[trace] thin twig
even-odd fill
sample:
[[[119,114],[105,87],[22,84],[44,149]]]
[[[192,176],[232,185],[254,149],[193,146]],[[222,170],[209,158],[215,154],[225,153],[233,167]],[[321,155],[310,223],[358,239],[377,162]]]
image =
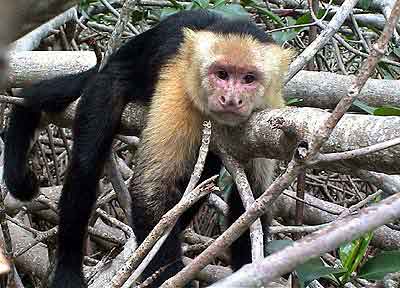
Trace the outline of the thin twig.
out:
[[[118,18],[120,18],[120,13],[106,0],[100,0],[101,3],[113,14]],[[132,32],[136,35],[140,33],[130,22],[127,22],[126,25]]]
[[[323,31],[321,31],[316,40],[311,43],[296,59],[291,65],[287,76],[284,82],[285,84],[296,75],[314,56],[319,50],[329,42],[335,33],[336,33],[347,18],[356,4],[357,4],[358,0],[346,0],[338,10],[335,15],[328,24]],[[316,23],[320,23],[319,21]]]
[[[126,25],[127,25],[129,19],[130,13],[134,8],[136,4],[136,0],[126,0],[121,9],[121,14],[120,12],[119,17],[111,36],[107,44],[107,48],[103,58],[103,60],[99,68],[99,71],[103,69],[109,58],[114,51],[120,46],[121,42],[121,37]]]
[[[60,185],[61,181],[60,173],[58,165],[57,157],[54,142],[53,135],[51,130],[48,125],[46,128],[46,132],[48,136],[49,144],[51,152],[52,160],[53,160],[53,164],[56,176],[56,185]]]
[[[116,156],[114,152],[110,152],[110,154],[107,160],[105,167],[106,172],[109,179],[116,193],[119,205],[121,206],[127,216],[127,217],[131,217],[131,197],[126,184],[125,183],[120,170],[119,170],[117,162],[115,158]]]
[[[234,180],[245,209],[247,210],[255,201],[251,187],[246,176],[245,172],[243,168],[238,161],[223,151],[221,151],[220,155],[222,159],[223,163],[226,168],[230,173]],[[252,256],[252,261],[256,262],[264,258],[264,237],[261,220],[257,219],[250,227],[251,252]]]
[[[196,273],[202,269],[207,265],[210,264],[213,259],[228,247],[244,233],[257,218],[264,214],[265,208],[272,204],[275,199],[280,195],[280,193],[292,183],[298,173],[299,167],[290,162],[288,170],[279,177],[272,184],[237,220],[204,251],[198,256],[192,262],[173,277],[166,281],[161,287],[164,288],[181,287],[186,283],[195,277]]]
[[[365,205],[374,200],[381,195],[382,195],[383,191],[382,190],[378,190],[378,191],[370,195],[364,199],[352,206],[347,209],[343,210],[343,212],[339,215],[338,219],[344,218],[345,217],[351,214]]]
[[[357,149],[349,151],[341,152],[337,153],[321,154],[318,155],[317,158],[314,163],[321,162],[327,162],[344,160],[353,158],[380,151],[400,144],[400,137],[387,141],[375,144],[370,146]]]
[[[273,234],[282,233],[302,233],[300,234],[307,233],[311,233],[319,230],[327,226],[327,224],[320,224],[322,225],[306,226],[271,226],[269,232],[269,233]]]

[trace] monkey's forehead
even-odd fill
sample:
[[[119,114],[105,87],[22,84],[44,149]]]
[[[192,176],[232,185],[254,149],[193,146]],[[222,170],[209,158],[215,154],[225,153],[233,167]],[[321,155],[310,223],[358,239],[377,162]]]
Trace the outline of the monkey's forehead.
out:
[[[242,62],[247,60],[249,64],[257,61],[262,57],[264,49],[268,49],[269,43],[263,43],[254,38],[253,35],[228,33],[224,34],[207,31],[193,31],[185,33],[185,42],[191,43],[193,49],[201,54],[206,55],[209,57],[217,57],[218,55],[222,55],[226,58],[236,59]]]

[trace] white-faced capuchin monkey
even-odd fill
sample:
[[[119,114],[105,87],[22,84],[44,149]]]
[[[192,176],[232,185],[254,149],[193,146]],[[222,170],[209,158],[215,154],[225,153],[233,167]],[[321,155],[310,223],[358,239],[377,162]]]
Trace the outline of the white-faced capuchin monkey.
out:
[[[103,172],[103,165],[110,152],[114,135],[119,129],[121,113],[128,102],[134,101],[150,107],[146,127],[142,133],[140,146],[135,155],[135,169],[129,188],[132,198],[132,225],[138,241],[142,242],[163,215],[179,201],[192,173],[201,139],[202,121],[208,119],[229,126],[235,126],[247,121],[253,111],[265,108],[278,108],[284,105],[281,93],[281,81],[287,69],[291,52],[273,44],[264,32],[250,21],[228,19],[218,14],[200,10],[177,13],[129,41],[113,54],[104,69],[98,73],[95,67],[85,72],[43,81],[24,89],[22,93],[27,105],[14,107],[11,113],[5,144],[5,181],[10,193],[18,199],[26,201],[32,199],[38,192],[37,180],[27,163],[30,146],[41,117],[41,112],[59,112],[82,94],[73,126],[74,141],[72,151],[72,157],[65,179],[59,206],[60,219],[59,226],[56,269],[51,284],[51,288],[71,288],[86,287],[82,274],[83,244],[91,211],[95,202],[98,182]],[[179,234],[191,218],[186,214],[175,227],[163,246],[145,271],[142,280],[162,268],[163,273],[149,286],[158,287],[182,268],[181,243],[178,239]],[[252,160],[248,170],[254,191],[262,191],[270,184],[275,162],[265,159]],[[244,235],[232,247],[232,266],[236,269],[251,261],[248,235]],[[234,221],[244,210],[238,194],[234,190],[229,200],[230,210],[230,221]],[[210,153],[207,159],[203,178],[218,174],[221,162],[215,154]]]

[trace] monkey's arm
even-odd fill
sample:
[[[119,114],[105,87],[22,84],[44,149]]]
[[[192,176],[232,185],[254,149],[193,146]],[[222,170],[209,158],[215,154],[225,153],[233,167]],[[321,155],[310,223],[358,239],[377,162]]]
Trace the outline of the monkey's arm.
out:
[[[91,211],[96,199],[98,182],[103,170],[104,163],[110,152],[114,135],[118,128],[122,111],[128,98],[129,86],[125,82],[110,74],[114,70],[110,68],[98,74],[90,85],[85,91],[81,98],[73,128],[74,142],[72,150],[72,159],[65,180],[59,206],[60,219],[58,237],[58,250],[56,270],[54,280],[51,287],[64,288],[83,287],[83,280],[81,268],[84,253],[83,244]]]
[[[179,171],[180,169],[169,169],[171,165],[167,163],[163,164],[155,162],[149,153],[143,154],[143,146],[139,148],[136,154],[134,175],[131,180],[129,190],[132,196],[132,220],[133,228],[139,244],[143,242],[147,236],[165,213],[175,205],[181,198],[184,187],[180,185],[177,175],[167,171]],[[183,267],[181,247],[181,243],[179,240],[179,234],[183,227],[180,219],[164,243],[157,254],[150,263],[143,273],[141,280],[145,280],[163,266],[164,270],[149,287],[154,288],[159,287],[165,280],[174,275]],[[160,167],[159,171],[151,171],[151,167]],[[162,165],[167,169],[161,169]]]

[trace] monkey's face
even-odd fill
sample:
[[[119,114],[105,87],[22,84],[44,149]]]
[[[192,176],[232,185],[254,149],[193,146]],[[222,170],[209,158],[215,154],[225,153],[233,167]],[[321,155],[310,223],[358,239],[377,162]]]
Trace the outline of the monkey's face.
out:
[[[291,52],[271,43],[261,43],[249,35],[225,34],[220,34],[204,31],[193,31],[185,28],[184,33],[185,39],[180,58],[183,64],[184,83],[187,93],[195,107],[204,114],[224,125],[234,126],[246,121],[253,111],[269,107],[274,108],[282,107],[284,103],[280,93],[281,87],[281,80],[286,72]]]
[[[207,111],[210,117],[219,122],[226,125],[233,126],[237,125],[247,120],[264,95],[263,78],[262,74],[254,67],[243,65],[233,65],[228,62],[218,61],[209,66],[207,71],[207,75],[203,81],[203,86],[204,92],[201,96]]]

